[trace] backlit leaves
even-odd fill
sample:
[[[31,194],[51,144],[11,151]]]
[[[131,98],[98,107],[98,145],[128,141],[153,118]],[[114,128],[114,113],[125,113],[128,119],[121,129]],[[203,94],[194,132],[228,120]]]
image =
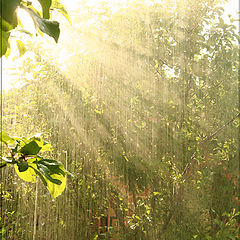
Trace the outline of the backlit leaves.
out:
[[[64,168],[62,164],[58,161],[53,159],[49,159],[39,156],[39,153],[51,150],[51,145],[43,140],[42,138],[34,136],[28,139],[27,138],[11,137],[4,131],[2,131],[0,140],[8,146],[10,153],[11,157],[2,157],[2,161],[1,168],[9,164],[14,164],[15,171],[19,177],[25,181],[30,182],[36,182],[36,178],[39,177],[40,179],[47,188],[51,194],[52,198],[55,198],[61,194],[64,190],[66,186],[66,173]],[[11,146],[15,144],[14,148]]]
[[[16,9],[17,11],[17,7],[20,7],[29,13],[32,18],[34,22],[36,27],[39,29],[40,33],[45,33],[54,39],[57,44],[60,33],[59,22],[50,20],[50,10],[57,9],[71,24],[70,18],[66,10],[60,2],[56,0],[55,1],[49,0],[38,0],[41,6],[42,10],[42,17],[40,16],[41,14],[32,6],[30,2],[25,3],[18,0],[2,0],[0,5],[1,23],[1,33],[2,31],[1,38],[1,56],[6,55],[6,58],[10,51],[10,47],[8,43],[8,39],[10,35],[10,30],[15,29],[18,25],[21,26],[21,24],[18,19]],[[17,40],[17,46],[19,50],[19,56],[21,57],[26,51],[24,44],[19,40]]]

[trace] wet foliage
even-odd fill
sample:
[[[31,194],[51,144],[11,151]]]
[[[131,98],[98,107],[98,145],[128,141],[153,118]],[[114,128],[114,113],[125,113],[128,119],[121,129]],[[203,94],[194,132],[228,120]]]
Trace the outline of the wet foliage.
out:
[[[43,138],[52,144],[53,151],[49,153],[48,158],[60,161],[66,169],[73,173],[75,177],[68,177],[66,190],[57,198],[53,200],[47,190],[41,185],[36,185],[19,180],[12,168],[2,168],[2,239],[51,239],[129,239],[133,240],[210,239],[239,239],[239,91],[239,50],[238,46],[239,40],[234,23],[230,16],[228,23],[223,17],[224,10],[213,0],[195,1],[186,0],[172,1],[143,1],[139,0],[120,3],[81,1],[74,11],[70,12],[73,24],[63,29],[62,33],[67,35],[67,39],[64,43],[64,49],[69,55],[62,62],[50,57],[45,57],[46,47],[31,43],[29,47],[32,54],[23,58],[22,65],[17,68],[20,86],[3,93],[3,129],[11,135],[19,135],[29,137],[37,133],[42,133]]]

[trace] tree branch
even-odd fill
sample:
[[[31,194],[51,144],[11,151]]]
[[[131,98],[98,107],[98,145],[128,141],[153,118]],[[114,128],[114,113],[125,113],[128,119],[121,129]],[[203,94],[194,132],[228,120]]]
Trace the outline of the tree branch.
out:
[[[8,165],[5,163],[1,165],[0,164],[0,168],[2,168]]]
[[[216,135],[223,129],[231,123],[237,118],[240,116],[240,113],[237,114],[237,115],[227,122],[221,127],[218,129],[208,137],[206,137],[206,138],[202,140],[201,144],[206,141],[209,140],[210,140]]]

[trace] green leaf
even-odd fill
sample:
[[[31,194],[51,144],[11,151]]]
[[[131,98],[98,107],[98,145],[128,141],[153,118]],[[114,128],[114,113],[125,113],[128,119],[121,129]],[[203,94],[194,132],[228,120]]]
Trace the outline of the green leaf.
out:
[[[57,21],[53,21],[39,17],[41,16],[35,12],[31,9],[24,6],[23,8],[29,13],[32,18],[34,22],[42,32],[43,32],[54,38],[55,42],[57,43],[59,37],[60,31],[59,24]]]
[[[1,43],[0,41],[1,47],[1,58],[4,54],[6,58],[7,58],[10,52],[10,47],[9,47],[10,45],[8,40],[10,35],[10,31],[14,28],[12,25],[2,18],[0,16],[1,24]]]
[[[57,174],[65,176],[65,170],[63,170],[59,167],[63,165],[55,166],[49,165],[48,167],[52,174]]]
[[[45,33],[54,38],[54,39],[57,44],[58,40],[60,33],[59,23],[57,21],[53,21],[40,18],[38,18],[37,23],[38,26],[41,31]]]
[[[36,182],[36,173],[34,169],[34,168],[36,169],[37,168],[35,163],[28,163],[29,166],[27,170],[23,172],[20,172],[18,169],[18,168],[17,164],[14,164],[14,167],[17,174],[22,180],[29,182]]]
[[[21,40],[16,40],[17,45],[19,52],[19,57],[23,56],[25,54],[26,50],[26,48],[24,44]]]
[[[34,155],[38,154],[41,149],[35,140],[32,140],[32,141],[24,145],[20,150],[20,152],[24,154],[25,155]]]
[[[54,178],[53,179],[51,175],[53,175],[53,171],[50,171],[52,170],[48,167],[50,166],[47,166],[41,163],[37,162],[37,166],[39,171],[43,174],[43,176],[47,178],[47,180],[48,180],[55,184],[60,185],[62,182],[59,180]],[[56,168],[58,168],[58,166],[53,166]],[[57,172],[56,174],[58,174]]]
[[[6,144],[13,144],[15,141],[12,137],[8,136],[8,135],[5,131],[1,131],[0,134],[0,141],[4,142]]]
[[[28,163],[24,161],[22,161],[21,160],[17,162],[17,164],[19,172],[23,172],[27,170],[28,168]]]
[[[48,166],[44,168],[42,164],[40,164],[41,166],[39,170],[38,174],[50,193],[53,199],[60,195],[65,189],[66,185],[66,174],[58,174],[60,172],[61,173],[65,173],[64,167],[61,165],[54,166],[49,166],[55,168],[55,171],[51,171],[53,170],[48,168],[50,167]],[[45,176],[46,172],[44,171],[57,172],[59,172],[58,173],[51,174],[50,179],[52,180],[49,180],[49,173],[46,175]],[[38,163],[39,164],[40,160]],[[53,180],[55,181],[52,181]]]
[[[52,2],[52,0],[38,0],[41,5],[42,8],[43,18],[48,19],[49,19],[50,15],[49,12]]]

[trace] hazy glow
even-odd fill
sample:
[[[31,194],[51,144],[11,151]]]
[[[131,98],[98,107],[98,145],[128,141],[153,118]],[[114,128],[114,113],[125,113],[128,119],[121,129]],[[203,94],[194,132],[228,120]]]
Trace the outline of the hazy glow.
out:
[[[54,50],[46,53],[47,55],[51,56],[52,54],[58,56],[58,61],[60,65],[66,68],[69,58],[71,58],[77,53],[75,52],[68,53],[66,49],[64,50],[65,43],[69,41],[69,36],[71,35],[65,34],[67,29],[63,29],[65,30],[61,32],[59,43],[55,45],[54,41],[49,40],[49,37],[44,37],[44,39],[40,38],[32,39],[32,41],[44,41],[44,45],[48,48]],[[3,57],[4,60],[3,65],[9,67],[4,67],[3,78],[2,80],[3,84],[3,89],[6,90],[10,89],[13,85],[15,86],[17,85],[13,84],[12,85],[13,79],[16,79],[16,74],[15,76],[11,75],[10,71],[8,71],[8,68],[12,68],[17,64],[15,59],[15,63],[13,63],[12,58],[15,56],[11,56],[14,52],[14,55],[17,56],[16,52],[17,52],[16,46],[12,45],[12,52],[8,60]],[[32,33],[36,33],[36,31],[33,20],[27,12],[22,9],[18,9],[18,15],[20,19],[24,29],[25,29]],[[222,6],[225,8],[224,16],[224,20],[228,22],[228,14],[231,14],[234,18],[238,17],[237,13],[239,8],[239,1],[235,0],[231,0]],[[81,5],[80,4],[81,1],[71,0],[61,0],[62,4],[66,7],[72,19],[73,19]],[[129,4],[130,0],[107,0],[108,4],[112,9],[113,13],[117,11],[121,8]],[[85,3],[90,7],[94,7],[101,1],[97,0],[89,0]],[[164,0],[157,0],[153,1],[149,0],[145,0],[145,2],[150,4],[155,3],[162,3]],[[83,45],[82,49],[78,50],[78,53],[82,51],[86,51]],[[236,21],[235,24],[239,32],[239,25]],[[24,41],[25,37],[23,33],[21,37]],[[39,8],[40,6],[34,5],[35,8]],[[67,22],[68,26],[69,28],[69,24]],[[62,69],[63,71],[66,69]]]
[[[18,16],[22,24],[24,29],[28,30],[29,32],[33,32],[37,31],[35,29],[34,23],[30,15],[24,10],[20,8],[18,10]]]

